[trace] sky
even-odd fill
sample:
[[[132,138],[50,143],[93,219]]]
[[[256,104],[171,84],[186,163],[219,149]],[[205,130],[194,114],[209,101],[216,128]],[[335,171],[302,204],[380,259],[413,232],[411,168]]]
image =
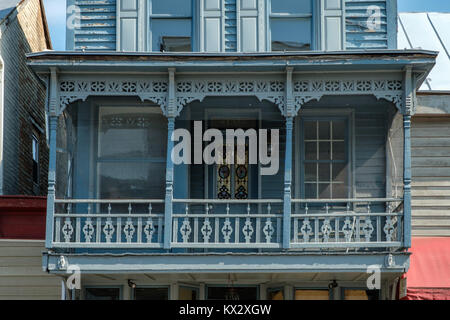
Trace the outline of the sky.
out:
[[[65,25],[66,17],[65,12],[66,0],[44,0],[47,18],[49,26],[54,50],[65,50]],[[398,0],[398,8],[399,12],[416,12],[421,11],[446,12],[450,12],[450,0]]]

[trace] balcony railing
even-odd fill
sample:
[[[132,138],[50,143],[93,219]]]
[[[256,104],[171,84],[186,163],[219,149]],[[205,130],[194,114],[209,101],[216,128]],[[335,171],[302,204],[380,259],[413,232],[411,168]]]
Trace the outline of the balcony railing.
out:
[[[171,248],[210,249],[281,249],[283,245],[283,236],[287,231],[290,235],[290,245],[292,249],[313,249],[380,248],[402,248],[403,221],[402,200],[396,199],[356,199],[306,200],[292,199],[291,230],[283,230],[283,201],[279,199],[242,200],[176,199],[172,202]],[[162,249],[164,245],[165,225],[164,200],[55,200],[54,228],[52,246],[56,248],[139,248]]]
[[[161,248],[163,243],[164,227],[164,200],[55,200],[56,211],[54,217],[54,235],[53,246],[67,248]]]
[[[400,212],[402,200],[396,199],[356,199],[308,200],[292,199],[292,221],[291,248],[338,248],[401,247],[403,223],[403,212]]]
[[[197,200],[174,200],[173,231],[172,247],[197,248],[280,248],[282,236],[282,200]]]

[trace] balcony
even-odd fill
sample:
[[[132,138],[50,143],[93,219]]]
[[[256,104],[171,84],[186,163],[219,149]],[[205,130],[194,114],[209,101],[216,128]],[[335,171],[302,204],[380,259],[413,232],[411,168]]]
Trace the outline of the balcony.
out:
[[[289,223],[285,223],[283,212],[284,201],[280,199],[248,200],[174,199],[169,214],[171,223],[169,231],[165,229],[167,216],[164,212],[164,200],[55,200],[56,205],[53,226],[52,248],[143,249],[163,249],[166,237],[170,237],[170,247],[182,249],[263,249],[281,250],[283,246],[283,238],[288,237],[291,250],[313,251],[318,249],[331,250],[402,248],[403,222],[402,199],[373,199],[291,200],[291,213]]]

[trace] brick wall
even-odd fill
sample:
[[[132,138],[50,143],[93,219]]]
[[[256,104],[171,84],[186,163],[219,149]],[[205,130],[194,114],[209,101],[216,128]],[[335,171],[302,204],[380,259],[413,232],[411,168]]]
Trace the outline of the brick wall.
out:
[[[25,0],[11,17],[9,23],[1,25],[0,53],[4,61],[4,147],[3,151],[4,165],[4,186],[3,190],[5,195],[46,195],[47,189],[48,152],[45,133],[35,129],[34,122],[45,131],[45,88],[27,65],[25,57],[26,53],[41,51],[48,49],[39,0]],[[33,130],[38,133],[40,141],[40,181],[39,185],[34,185],[32,175],[32,138]]]

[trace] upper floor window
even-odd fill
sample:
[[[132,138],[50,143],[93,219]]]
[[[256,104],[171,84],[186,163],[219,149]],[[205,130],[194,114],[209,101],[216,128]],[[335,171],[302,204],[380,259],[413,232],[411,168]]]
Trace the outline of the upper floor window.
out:
[[[270,43],[271,47],[271,51],[300,51],[311,50],[312,42],[312,0],[306,0],[302,1],[294,0],[271,0],[269,8]]]
[[[188,0],[159,0],[155,1],[149,1],[150,11],[150,32],[152,51],[171,52],[188,52],[192,51],[192,1]]]
[[[32,139],[32,178],[34,183],[38,184],[39,182],[39,139],[37,134],[33,132]]]
[[[348,146],[348,120],[341,118],[333,118],[331,119],[308,119],[303,121],[303,157],[302,157],[304,177],[304,198],[309,199],[343,199],[349,197],[348,169],[349,165]]]

